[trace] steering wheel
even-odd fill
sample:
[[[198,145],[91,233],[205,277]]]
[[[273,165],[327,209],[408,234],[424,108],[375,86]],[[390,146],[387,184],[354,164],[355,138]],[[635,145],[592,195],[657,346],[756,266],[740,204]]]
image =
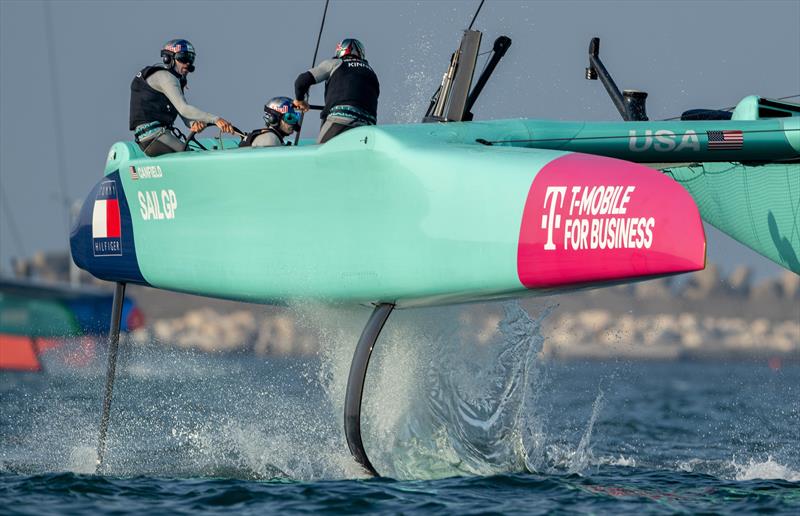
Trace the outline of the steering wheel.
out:
[[[203,151],[209,150],[199,142],[196,138],[197,132],[191,130],[186,137],[186,141],[183,150],[186,151],[190,149],[189,145],[192,141]],[[235,126],[232,126],[234,131],[233,134],[240,137],[240,142],[244,140],[247,135],[242,131]],[[221,140],[219,145],[222,145]]]

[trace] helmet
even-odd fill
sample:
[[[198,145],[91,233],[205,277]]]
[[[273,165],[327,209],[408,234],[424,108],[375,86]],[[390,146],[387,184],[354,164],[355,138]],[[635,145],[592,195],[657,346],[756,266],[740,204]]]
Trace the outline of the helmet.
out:
[[[366,59],[364,47],[362,43],[359,40],[351,38],[347,38],[342,40],[337,46],[335,52],[335,58],[341,58],[347,56],[353,56],[362,59]]]
[[[269,126],[277,126],[282,120],[295,129],[299,128],[301,121],[301,115],[294,107],[292,99],[285,97],[274,97],[267,102],[264,107],[264,121]]]
[[[190,72],[194,71],[193,63],[196,55],[194,47],[188,40],[182,39],[174,39],[167,42],[163,47],[161,51],[162,62],[166,65],[171,67],[175,61],[183,63],[188,63]]]

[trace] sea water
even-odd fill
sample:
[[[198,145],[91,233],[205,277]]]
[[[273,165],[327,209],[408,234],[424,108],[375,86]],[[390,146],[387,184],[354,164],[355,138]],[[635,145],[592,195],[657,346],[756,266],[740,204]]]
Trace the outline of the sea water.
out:
[[[553,309],[544,305],[537,313],[527,313],[515,303],[507,303],[494,333],[469,335],[459,309],[396,311],[377,344],[366,382],[362,425],[365,448],[382,479],[369,479],[349,455],[342,428],[344,394],[350,358],[369,310],[307,306],[293,307],[298,320],[316,333],[321,351],[313,357],[261,358],[240,354],[198,354],[155,342],[145,346],[122,344],[103,474],[95,475],[97,436],[105,377],[105,355],[101,350],[90,364],[74,368],[64,348],[45,356],[45,374],[3,373],[0,377],[0,513],[114,513],[132,511],[192,513],[232,508],[245,513],[286,512],[606,512],[800,512],[800,365],[753,362],[561,362],[544,359],[541,352],[546,336],[539,327]]]

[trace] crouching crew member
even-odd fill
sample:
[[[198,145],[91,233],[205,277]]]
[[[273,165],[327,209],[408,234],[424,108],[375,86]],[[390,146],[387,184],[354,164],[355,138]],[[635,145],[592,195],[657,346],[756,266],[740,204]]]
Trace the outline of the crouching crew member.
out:
[[[141,149],[150,157],[184,150],[185,144],[173,132],[175,119],[179,114],[193,132],[200,132],[209,124],[214,124],[224,132],[233,133],[231,124],[223,118],[205,112],[187,103],[183,93],[187,83],[187,74],[194,71],[195,49],[189,41],[182,39],[175,39],[166,43],[161,51],[162,63],[144,68],[136,75],[131,84],[129,129],[133,131],[135,140]]]
[[[343,40],[336,48],[335,57],[322,62],[313,68],[299,75],[295,82],[295,95],[294,106],[305,113],[310,107],[304,99],[312,85],[325,81],[325,105],[321,115],[323,122],[317,142],[322,143],[351,128],[366,125],[372,125],[376,123],[379,88],[378,78],[366,60],[364,47],[358,40],[349,38]]]
[[[264,147],[289,145],[285,142],[285,138],[297,130],[300,126],[301,114],[294,108],[292,99],[285,97],[274,97],[265,104],[263,117],[267,127],[252,132],[240,143],[240,147]]]

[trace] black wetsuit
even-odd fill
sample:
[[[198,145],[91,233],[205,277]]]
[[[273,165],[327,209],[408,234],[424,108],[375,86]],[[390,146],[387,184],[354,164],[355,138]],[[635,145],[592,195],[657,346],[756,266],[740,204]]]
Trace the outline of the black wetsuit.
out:
[[[311,85],[326,81],[325,105],[320,117],[324,120],[318,141],[322,143],[351,128],[366,125],[376,124],[378,99],[380,91],[378,78],[366,60],[353,57],[327,59],[298,77],[295,83],[295,98],[301,99],[305,97]]]

